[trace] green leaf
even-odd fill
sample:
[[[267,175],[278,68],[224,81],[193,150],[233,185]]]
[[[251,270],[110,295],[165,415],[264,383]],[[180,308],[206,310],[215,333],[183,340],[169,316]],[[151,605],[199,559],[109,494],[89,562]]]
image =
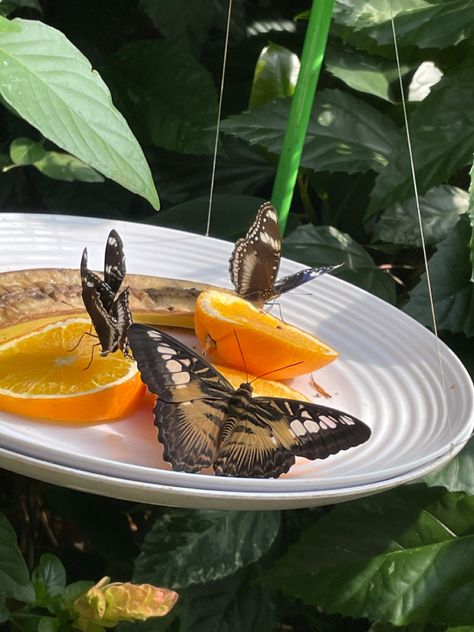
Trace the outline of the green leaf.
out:
[[[299,71],[300,63],[298,56],[288,49],[276,44],[271,43],[263,49],[257,61],[254,73],[249,104],[250,109],[254,109],[278,98],[292,96],[294,92]]]
[[[277,536],[280,524],[280,512],[270,512],[171,510],[156,520],[146,538],[136,562],[134,577],[134,582],[145,582],[177,589],[193,585],[219,580],[260,559],[269,549]]]
[[[474,620],[474,602],[465,600],[461,610],[452,595],[459,597],[465,589],[472,589],[474,569],[470,561],[474,552],[474,499],[464,494],[454,494],[440,488],[427,488],[422,485],[412,485],[366,499],[340,505],[322,517],[316,524],[305,531],[299,542],[289,548],[288,552],[271,570],[265,582],[282,589],[288,594],[327,612],[336,612],[355,617],[366,617],[402,625],[418,621],[462,625]]]
[[[80,580],[67,585],[64,589],[60,594],[62,604],[67,608],[82,594],[86,592],[94,585],[93,581]]]
[[[44,157],[46,152],[41,144],[28,138],[17,138],[10,144],[10,157],[14,164],[19,165],[30,165]]]
[[[469,259],[469,241],[471,233],[467,216],[461,218],[451,231],[450,235],[440,243],[437,251],[431,258],[429,262],[432,289],[438,328],[455,333],[462,333],[468,337],[474,336],[474,311],[471,307],[474,303],[474,285],[471,281],[471,267]],[[431,327],[432,323],[430,303],[425,273],[418,284],[410,294],[410,299],[404,309],[407,313],[425,325]]]
[[[57,632],[60,628],[60,621],[54,617],[44,616],[39,620],[37,631],[40,632]]]
[[[423,197],[419,199],[425,241],[426,245],[433,245],[446,238],[459,219],[460,215],[466,213],[469,202],[469,196],[464,190],[446,185],[433,188]],[[373,234],[373,241],[381,241],[415,247],[421,247],[421,240],[418,216],[415,199],[411,199],[403,204],[397,204],[385,211],[376,225]]]
[[[474,496],[474,440],[471,439],[458,455],[457,455],[445,466],[441,469],[427,476],[423,479],[428,485],[435,486],[442,486],[453,492],[462,491]]]
[[[8,521],[4,515],[0,513],[0,594],[8,598],[13,598],[22,602],[32,603],[35,598],[34,588],[30,581],[29,573],[22,555],[16,543],[16,534]]]
[[[325,61],[326,69],[333,75],[355,90],[376,96],[390,102],[396,102],[400,100],[399,94],[398,73],[396,62],[360,52],[347,46],[343,48],[328,46],[325,55]],[[402,77],[412,69],[410,65],[402,65],[401,70]]]
[[[44,175],[53,179],[69,182],[77,181],[86,182],[103,182],[104,178],[96,171],[80,160],[68,154],[51,151],[47,151],[41,159],[34,162],[33,166]]]
[[[217,115],[217,96],[212,77],[208,70],[197,61],[192,54],[183,49],[179,45],[164,40],[133,43],[124,47],[110,59],[107,68],[115,85],[119,89],[125,109],[134,128],[147,141],[169,150],[185,153],[199,154],[212,153],[214,145],[215,133],[211,126],[215,126]]]
[[[336,0],[334,11],[334,19],[337,23],[358,31],[362,31],[380,45],[393,45],[393,37],[391,25],[391,12],[393,10],[398,46],[416,46],[420,48],[443,48],[455,45],[471,36],[474,22],[474,6],[470,0],[456,0],[435,4],[426,0],[354,0],[350,2],[346,0]]]
[[[471,282],[474,282],[474,162],[470,172],[470,186],[469,197],[468,212],[470,220],[471,229],[470,252],[470,256],[472,269],[471,276]]]
[[[214,194],[210,227],[210,235],[216,237],[233,241],[245,234],[255,217],[256,211],[264,199],[248,196]],[[210,197],[206,196],[189,201],[167,209],[149,219],[146,223],[203,234],[206,232],[209,202]]]
[[[349,173],[363,172],[372,169],[380,172],[387,164],[393,147],[398,141],[399,133],[390,119],[359,99],[338,90],[323,90],[317,93],[307,132],[301,165],[317,171],[345,171]],[[231,117],[221,122],[221,130],[245,140],[251,144],[259,144],[274,153],[279,154],[282,148],[284,134],[287,126],[290,103],[289,99],[279,99],[257,109]]]
[[[6,622],[10,617],[10,613],[6,605],[4,596],[0,594],[0,624]]]
[[[205,41],[213,20],[215,12],[215,0],[202,0],[198,3],[193,3],[186,0],[150,0],[140,0],[140,6],[165,38],[174,42],[181,47],[199,54]]]
[[[419,194],[423,194],[434,186],[445,182],[460,169],[470,162],[474,148],[474,109],[464,105],[474,101],[474,74],[470,65],[445,74],[441,80],[432,88],[430,94],[419,103],[409,119],[409,125]],[[394,150],[389,164],[385,170],[378,175],[371,199],[369,214],[405,200],[411,197],[413,189],[407,150],[406,134],[402,134]]]
[[[374,262],[367,252],[348,235],[330,226],[324,226],[316,227],[310,223],[299,227],[283,240],[283,255],[308,266],[344,264],[342,268],[337,271],[337,276],[342,278],[369,291],[390,302],[395,302],[394,281],[384,272],[376,268]]]
[[[223,632],[245,632],[249,631],[270,632],[276,630],[275,607],[267,591],[261,586],[252,583],[254,569],[248,569],[224,578],[218,581],[192,587],[185,591],[180,611],[180,629],[195,632],[208,632],[212,630]]]
[[[55,555],[46,553],[41,555],[38,566],[33,571],[31,577],[36,593],[37,601],[43,605],[47,605],[50,599],[62,593],[66,585],[66,573],[63,564]]]
[[[88,61],[62,33],[38,21],[15,19],[14,23],[22,28],[19,32],[0,33],[0,92],[4,100],[22,117],[57,145],[128,189],[146,198],[154,208],[159,208],[159,202],[148,165],[141,149],[123,117],[113,105],[108,88]]]
[[[17,32],[21,30],[19,26],[2,15],[0,15],[0,33],[13,32]],[[5,9],[6,8],[1,5],[0,6],[0,11],[4,11]]]

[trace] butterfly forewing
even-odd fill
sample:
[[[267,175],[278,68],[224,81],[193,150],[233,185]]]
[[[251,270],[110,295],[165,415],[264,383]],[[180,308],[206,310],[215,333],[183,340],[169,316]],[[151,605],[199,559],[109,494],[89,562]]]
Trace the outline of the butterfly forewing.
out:
[[[156,394],[165,402],[182,402],[209,397],[217,399],[226,398],[233,389],[229,382],[201,357],[194,353],[177,339],[163,332],[143,325],[133,324],[128,331],[129,341],[143,379],[151,392]]]
[[[274,208],[269,202],[265,202],[259,209],[254,222],[244,238],[237,240],[229,264],[229,269],[231,280],[235,287],[238,294],[249,300],[257,302],[266,302],[273,294],[273,287],[278,272],[281,254],[281,242],[278,224],[278,218]]]
[[[123,281],[126,273],[124,252],[123,251],[123,244],[121,238],[115,230],[111,230],[107,239],[105,252],[104,271],[104,281],[111,289],[115,296],[118,291]]]
[[[117,286],[119,275],[115,275],[114,271],[117,265],[120,258],[123,262],[123,254],[120,239],[115,231],[110,232],[106,248],[106,261],[104,273],[104,277],[107,276],[106,272],[109,267],[108,277],[117,288],[115,291],[109,284],[88,268],[87,249],[84,249],[80,265],[82,289],[82,296],[85,307],[90,317],[101,346],[101,355],[105,356],[120,349],[128,355],[127,330],[132,320],[128,300],[129,291],[127,287],[118,293],[121,281]],[[124,271],[124,267],[120,268]]]
[[[256,218],[245,237],[238,240],[235,244],[229,263],[230,278],[238,294],[248,300],[258,303],[265,303],[321,275],[332,271],[341,265],[308,268],[287,276],[278,281],[276,279],[279,268],[281,256],[281,242],[276,209],[268,202],[264,202],[257,212]]]
[[[176,469],[193,472],[212,466],[217,475],[253,477],[276,477],[287,471],[295,461],[295,456],[303,456],[310,459],[323,458],[364,442],[370,437],[370,429],[362,422],[349,414],[319,405],[277,398],[252,398],[250,384],[242,384],[239,389],[234,389],[223,376],[193,351],[168,334],[143,325],[133,324],[129,330],[129,341],[144,382],[158,397],[154,412],[160,440],[164,446],[164,457]]]

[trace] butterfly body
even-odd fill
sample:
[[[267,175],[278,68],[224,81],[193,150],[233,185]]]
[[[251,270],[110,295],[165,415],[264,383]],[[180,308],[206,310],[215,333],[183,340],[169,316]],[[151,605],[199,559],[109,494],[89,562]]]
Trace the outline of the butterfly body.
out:
[[[87,248],[84,249],[81,261],[82,298],[99,340],[101,347],[101,355],[105,356],[120,349],[127,356],[129,352],[127,337],[127,331],[132,321],[128,301],[129,288],[119,289],[125,276],[125,262],[122,243],[118,233],[112,230],[108,236],[105,255],[104,280],[88,268]]]
[[[247,300],[260,304],[266,303],[295,288],[325,273],[335,270],[341,265],[315,267],[307,268],[296,273],[277,280],[281,257],[281,241],[276,210],[269,202],[265,202],[259,208],[255,219],[245,237],[236,241],[229,263],[229,271],[231,280],[235,287],[238,294]]]
[[[158,396],[154,411],[159,440],[164,445],[164,459],[172,464],[173,469],[189,472],[212,468],[216,475],[264,478],[277,477],[289,470],[298,455],[311,459],[322,458],[365,442],[370,437],[370,429],[361,421],[350,415],[330,408],[304,402],[275,398],[252,397],[252,386],[246,382],[236,389],[210,364],[178,340],[159,330],[142,325],[133,324],[128,331],[129,341],[143,379],[150,391]]]

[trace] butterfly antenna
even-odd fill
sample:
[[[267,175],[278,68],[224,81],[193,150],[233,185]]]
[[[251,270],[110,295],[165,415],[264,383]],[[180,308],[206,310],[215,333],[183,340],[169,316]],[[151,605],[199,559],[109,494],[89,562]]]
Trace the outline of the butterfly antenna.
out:
[[[234,328],[234,333],[243,363],[246,375],[246,381],[248,384],[248,372],[246,363],[242,348],[236,331]]]
[[[303,363],[303,361],[299,361],[271,370],[254,378],[250,384],[251,384],[256,381],[256,380],[261,379],[271,374],[285,369],[288,368],[299,365]]]

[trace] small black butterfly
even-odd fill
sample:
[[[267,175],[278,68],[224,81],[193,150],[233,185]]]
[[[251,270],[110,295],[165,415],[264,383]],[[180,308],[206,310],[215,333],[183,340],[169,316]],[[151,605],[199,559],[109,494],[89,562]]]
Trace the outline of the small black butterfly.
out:
[[[127,338],[127,330],[132,321],[128,301],[129,288],[120,289],[126,271],[122,240],[116,231],[112,230],[108,235],[105,253],[104,274],[104,280],[87,268],[87,247],[83,251],[81,263],[82,298],[98,337],[102,350],[100,355],[104,356],[121,349],[125,355],[129,355],[129,350]]]
[[[128,330],[129,342],[142,377],[151,392],[158,395],[154,411],[159,440],[164,445],[164,459],[172,464],[173,469],[193,473],[209,467],[213,468],[216,475],[261,478],[277,477],[288,470],[294,464],[296,455],[312,459],[326,459],[329,455],[360,445],[369,439],[371,432],[368,426],[353,416],[331,408],[305,402],[278,398],[252,397],[252,386],[246,382],[236,389],[211,365],[175,338],[159,330],[144,325],[134,324]]]
[[[244,238],[239,239],[235,244],[229,263],[230,278],[238,294],[248,300],[258,303],[265,303],[325,273],[333,271],[342,264],[331,266],[313,267],[305,269],[276,281],[281,259],[281,241],[276,210],[270,202],[265,202],[259,208],[255,220]]]

